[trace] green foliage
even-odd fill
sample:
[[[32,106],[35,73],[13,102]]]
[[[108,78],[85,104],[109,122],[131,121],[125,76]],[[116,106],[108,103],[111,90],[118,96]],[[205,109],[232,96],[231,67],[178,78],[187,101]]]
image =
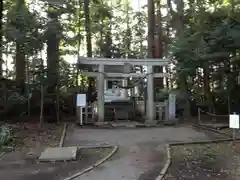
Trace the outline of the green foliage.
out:
[[[11,138],[11,132],[9,127],[4,125],[0,126],[0,147],[4,146],[7,142],[8,143]]]
[[[239,86],[236,85],[236,79],[240,70],[240,33],[240,10],[237,1],[223,0],[213,0],[209,1],[195,0],[184,1],[185,6],[182,10],[179,7],[174,9],[175,13],[164,13],[161,20],[163,33],[162,38],[165,53],[171,56],[173,67],[171,71],[174,83],[178,85],[186,85],[186,88],[192,93],[192,97],[200,97],[203,90],[204,80],[208,79],[203,75],[203,70],[209,69],[209,83],[211,94],[224,92],[223,99],[232,92],[238,92]],[[57,71],[58,75],[58,82],[61,89],[65,89],[76,86],[79,73],[66,61],[69,56],[73,59],[71,63],[77,62],[77,56],[85,54],[85,47],[86,42],[85,21],[83,0],[66,1],[62,4],[54,5],[42,5],[37,8],[32,7],[30,1],[30,6],[23,1],[7,0],[4,7],[3,48],[4,55],[4,63],[10,58],[15,59],[16,53],[16,44],[20,45],[26,57],[29,72],[28,77],[30,82],[28,85],[30,91],[39,91],[41,84],[45,86],[51,83],[47,77],[47,69],[40,68],[46,61],[46,57],[39,57],[39,54],[45,54],[46,44],[50,38],[56,35],[60,42],[59,47],[53,47],[59,50],[59,54]],[[146,46],[147,34],[146,30],[147,22],[147,14],[143,8],[136,12],[130,5],[130,1],[119,0],[115,1],[103,0],[90,1],[90,27],[92,39],[93,56],[120,57],[125,57],[138,58],[147,56],[147,44]],[[14,102],[25,103],[27,97],[13,93],[12,98]],[[174,30],[178,30],[180,20],[184,24],[183,33],[178,34]],[[162,2],[161,11],[166,12],[170,8]],[[82,85],[86,85],[87,77],[81,77]],[[170,3],[177,5],[177,0]],[[15,76],[12,69],[11,76]],[[187,82],[190,78],[192,82]],[[165,97],[165,92],[161,95]]]
[[[10,10],[8,11],[7,16],[7,22],[6,26],[4,30],[5,38],[9,41],[10,41],[22,44],[24,49],[22,50],[27,53],[25,54],[32,55],[37,51],[35,50],[42,49],[42,43],[40,42],[43,42],[42,35],[39,31],[42,27],[41,23],[40,22],[37,18],[37,14],[35,13],[31,13],[28,9],[28,8],[25,4],[21,4],[22,1],[17,1],[17,3],[13,4]]]
[[[190,84],[188,81],[188,88],[195,98],[196,97],[203,92],[203,86],[209,86],[209,92],[206,92],[207,87],[204,87],[205,96],[209,98],[211,96],[216,93],[221,94],[221,96],[215,95],[215,97],[219,97],[223,99],[227,99],[226,96],[234,95],[233,94],[238,86],[236,82],[240,66],[239,52],[239,45],[240,38],[239,31],[240,21],[239,16],[240,9],[236,5],[233,9],[234,5],[229,2],[226,6],[226,2],[216,1],[209,1],[208,4],[198,4],[198,8],[193,9],[194,5],[194,1],[191,1],[189,6],[193,8],[186,10],[186,17],[190,18],[185,27],[184,35],[177,37],[170,46],[170,49],[173,60],[175,75],[176,84],[182,83],[182,81],[190,78],[191,79],[198,84]],[[209,74],[204,74],[203,70],[207,69],[209,70]]]
[[[8,100],[7,98],[9,105],[10,103],[10,106],[22,104],[21,105],[27,104],[26,103],[28,100],[28,98],[31,98],[31,94],[27,94],[21,95],[19,93],[12,91],[8,91]]]

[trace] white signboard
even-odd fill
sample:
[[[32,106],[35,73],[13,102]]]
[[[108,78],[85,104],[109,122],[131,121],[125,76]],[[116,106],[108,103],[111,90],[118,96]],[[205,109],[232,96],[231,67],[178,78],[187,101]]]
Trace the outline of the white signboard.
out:
[[[86,94],[77,94],[76,103],[77,106],[81,106],[82,107],[86,106]]]
[[[231,114],[229,117],[229,128],[238,129],[239,129],[239,115],[235,114]]]
[[[174,120],[175,119],[176,109],[176,95],[174,94],[169,94],[169,120]]]

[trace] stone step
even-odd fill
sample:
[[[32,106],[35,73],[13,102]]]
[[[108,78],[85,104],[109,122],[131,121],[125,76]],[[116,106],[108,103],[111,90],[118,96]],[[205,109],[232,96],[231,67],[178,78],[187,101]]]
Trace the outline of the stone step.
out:
[[[63,161],[76,160],[78,147],[57,147],[55,148],[46,148],[41,154],[39,158],[40,161]]]

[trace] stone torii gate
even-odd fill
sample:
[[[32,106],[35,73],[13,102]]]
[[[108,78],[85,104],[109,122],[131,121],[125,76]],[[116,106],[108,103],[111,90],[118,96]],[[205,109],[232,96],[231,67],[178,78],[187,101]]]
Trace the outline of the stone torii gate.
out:
[[[147,79],[147,114],[146,121],[150,122],[150,123],[155,121],[156,119],[156,115],[154,105],[155,105],[154,100],[154,77],[166,77],[169,75],[165,73],[153,73],[153,66],[164,66],[168,65],[169,61],[165,59],[134,59],[112,58],[93,58],[79,57],[79,63],[81,64],[98,66],[98,72],[84,72],[83,75],[85,75],[89,77],[97,77],[98,79],[97,85],[98,113],[98,120],[97,124],[101,124],[104,123],[104,78],[105,76],[110,77],[129,78],[127,77],[146,77]],[[104,70],[104,66],[107,66],[117,66],[115,65],[123,66],[129,65],[134,66],[134,65],[143,66],[147,66],[147,73],[126,73],[128,72],[120,73],[105,73]]]

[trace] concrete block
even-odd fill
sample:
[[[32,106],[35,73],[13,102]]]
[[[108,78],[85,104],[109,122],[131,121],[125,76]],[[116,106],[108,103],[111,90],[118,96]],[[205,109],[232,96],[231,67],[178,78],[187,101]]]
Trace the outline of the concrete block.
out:
[[[77,152],[78,148],[76,147],[58,147],[54,148],[46,148],[41,154],[39,158],[40,161],[63,161],[72,160],[76,160],[77,156]]]

